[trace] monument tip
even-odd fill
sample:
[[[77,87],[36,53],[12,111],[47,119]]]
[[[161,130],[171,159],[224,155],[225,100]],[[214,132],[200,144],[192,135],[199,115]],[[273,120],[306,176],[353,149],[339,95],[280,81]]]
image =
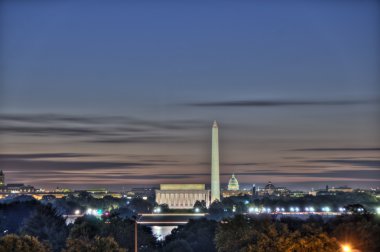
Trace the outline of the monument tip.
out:
[[[218,128],[218,125],[216,120],[214,120],[213,124],[213,128]]]

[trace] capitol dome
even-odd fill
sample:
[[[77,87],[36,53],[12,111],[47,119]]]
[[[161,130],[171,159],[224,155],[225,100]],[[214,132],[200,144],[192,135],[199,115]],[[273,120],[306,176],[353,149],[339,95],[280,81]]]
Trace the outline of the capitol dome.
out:
[[[228,186],[228,190],[232,190],[234,191],[239,190],[239,185],[238,181],[235,176],[234,174],[233,174],[229,181]]]
[[[274,190],[275,188],[276,187],[272,184],[273,183],[269,181],[267,185],[265,187],[266,190]]]

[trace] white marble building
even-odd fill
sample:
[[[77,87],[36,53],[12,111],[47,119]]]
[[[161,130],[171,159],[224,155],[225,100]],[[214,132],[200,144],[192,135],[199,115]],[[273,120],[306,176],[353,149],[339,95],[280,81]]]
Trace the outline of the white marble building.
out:
[[[204,184],[160,184],[160,190],[156,190],[156,202],[159,204],[166,204],[172,209],[192,209],[196,201],[205,201],[208,208],[210,204],[210,190],[206,190]]]

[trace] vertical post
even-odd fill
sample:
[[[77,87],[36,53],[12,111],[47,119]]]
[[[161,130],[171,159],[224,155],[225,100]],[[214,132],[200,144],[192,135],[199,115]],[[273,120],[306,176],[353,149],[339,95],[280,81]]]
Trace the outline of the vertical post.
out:
[[[135,233],[134,231],[135,237],[135,250],[133,251],[138,252],[138,239],[137,241],[138,237],[137,232],[138,231],[137,226],[137,218],[135,221]]]

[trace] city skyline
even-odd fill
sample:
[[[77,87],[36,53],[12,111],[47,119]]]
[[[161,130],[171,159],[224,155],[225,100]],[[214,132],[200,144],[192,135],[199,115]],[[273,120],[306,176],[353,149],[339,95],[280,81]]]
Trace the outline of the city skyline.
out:
[[[337,1],[306,5],[299,3],[221,3],[216,6],[210,3],[196,4],[163,2],[159,5],[138,3],[93,4],[67,2],[56,4],[21,3],[1,1],[2,23],[0,105],[0,168],[6,175],[7,183],[24,183],[48,188],[61,187],[106,187],[119,189],[127,185],[156,185],[166,183],[210,183],[211,139],[210,126],[215,119],[223,130],[219,138],[221,184],[227,184],[232,173],[236,174],[240,184],[265,184],[269,181],[292,188],[316,188],[328,185],[344,185],[367,188],[380,186],[379,104],[379,4],[375,1],[341,3]]]

